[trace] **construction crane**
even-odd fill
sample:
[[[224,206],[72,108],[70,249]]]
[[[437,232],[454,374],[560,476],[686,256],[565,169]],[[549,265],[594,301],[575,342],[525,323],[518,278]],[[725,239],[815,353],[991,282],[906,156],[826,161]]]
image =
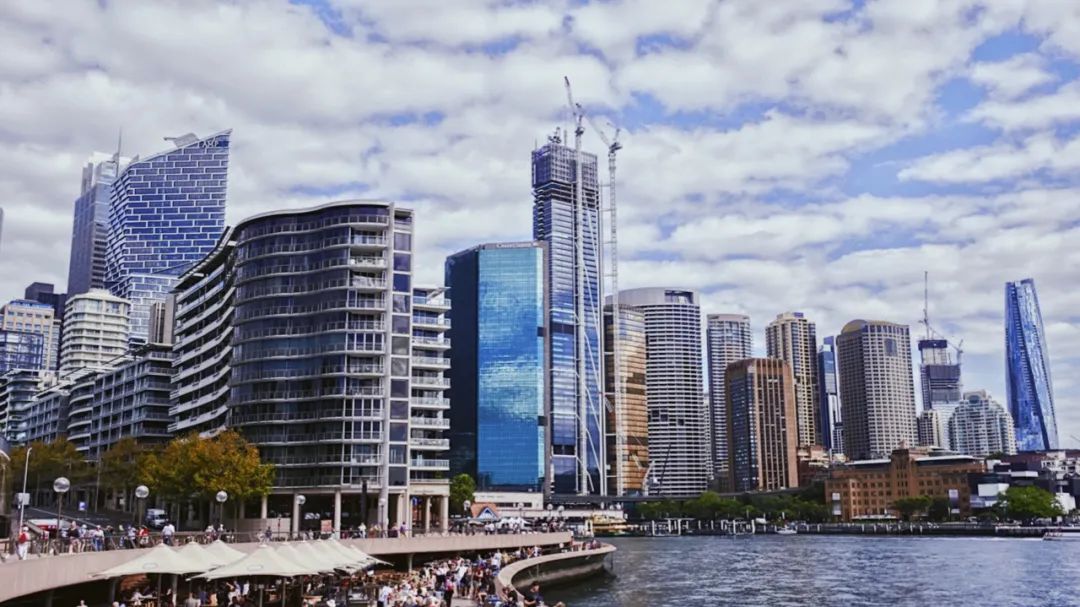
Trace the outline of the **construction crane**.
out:
[[[937,338],[943,340],[956,351],[956,365],[962,364],[963,347],[963,339],[956,343],[950,340],[932,328],[930,323],[928,311],[928,271],[924,271],[924,300],[923,317],[920,323],[926,327],[926,339],[932,339]]]

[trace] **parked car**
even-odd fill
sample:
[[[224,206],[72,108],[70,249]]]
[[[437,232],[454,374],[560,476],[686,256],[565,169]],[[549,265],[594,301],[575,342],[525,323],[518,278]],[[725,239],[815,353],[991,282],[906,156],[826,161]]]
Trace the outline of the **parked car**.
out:
[[[147,526],[154,529],[161,529],[166,523],[168,521],[165,509],[151,508],[146,511],[144,520]]]

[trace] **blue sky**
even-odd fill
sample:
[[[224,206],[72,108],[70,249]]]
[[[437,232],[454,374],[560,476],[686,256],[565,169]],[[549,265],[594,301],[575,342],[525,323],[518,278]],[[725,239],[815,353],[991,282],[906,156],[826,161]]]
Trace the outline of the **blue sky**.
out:
[[[31,280],[66,282],[67,246],[81,166],[92,151],[111,150],[121,127],[127,149],[145,156],[166,147],[162,136],[235,129],[228,218],[231,222],[264,210],[349,197],[384,197],[406,202],[418,209],[419,268],[427,282],[439,282],[444,255],[477,243],[530,237],[529,150],[567,119],[562,77],[571,77],[575,95],[594,115],[623,129],[619,168],[621,276],[625,287],[668,285],[700,290],[705,311],[750,313],[761,348],[764,324],[784,310],[801,310],[818,323],[818,335],[835,333],[851,318],[881,318],[919,326],[923,270],[931,271],[931,315],[938,330],[965,345],[965,386],[986,389],[1003,401],[1003,283],[1031,276],[1037,281],[1048,333],[1063,438],[1080,430],[1080,246],[1080,2],[998,0],[759,1],[449,2],[352,0],[116,3],[14,1],[0,14],[0,34],[8,43],[0,61],[0,195],[6,214],[0,261],[0,298],[14,298]],[[590,131],[585,148],[602,154],[602,142]]]

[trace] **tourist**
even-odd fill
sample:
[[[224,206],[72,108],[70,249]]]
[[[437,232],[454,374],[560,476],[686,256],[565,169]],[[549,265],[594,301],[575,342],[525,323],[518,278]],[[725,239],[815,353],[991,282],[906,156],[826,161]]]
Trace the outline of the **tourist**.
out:
[[[21,531],[17,539],[17,545],[16,549],[18,558],[20,560],[25,560],[27,557],[30,541],[30,532],[28,526],[24,526]]]
[[[533,582],[529,587],[524,594],[524,603],[525,607],[539,607],[543,605],[543,599],[540,593],[540,587],[538,582]]]
[[[188,596],[188,598],[183,602],[183,607],[200,607],[200,601],[192,591]]]
[[[170,521],[166,521],[165,525],[162,528],[162,536],[163,542],[167,545],[172,546],[175,532],[175,527]]]

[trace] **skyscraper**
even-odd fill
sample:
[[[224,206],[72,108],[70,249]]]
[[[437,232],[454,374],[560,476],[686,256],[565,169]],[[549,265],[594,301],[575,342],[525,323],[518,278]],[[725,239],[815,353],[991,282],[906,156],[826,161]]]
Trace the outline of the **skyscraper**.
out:
[[[60,324],[55,315],[55,311],[52,305],[30,300],[22,299],[11,301],[0,309],[0,329],[4,330],[36,333],[42,336],[43,360],[43,367],[39,370],[54,371],[57,365],[59,350]]]
[[[24,330],[8,329],[0,329],[0,374],[13,370],[40,370],[44,368],[45,360],[45,337],[42,333]]]
[[[987,457],[993,454],[1016,454],[1016,446],[1013,421],[1007,410],[984,390],[964,392],[963,398],[964,402],[955,409],[949,422],[948,429],[951,450],[976,457]]]
[[[549,482],[555,494],[604,494],[605,468],[604,405],[602,401],[601,310],[599,251],[599,193],[596,155],[582,153],[581,200],[578,200],[577,185],[578,168],[574,150],[554,139],[532,152],[533,238],[546,243],[549,293],[546,313],[549,339],[547,357],[551,436]]]
[[[437,403],[450,411],[451,474],[470,473],[481,489],[541,491],[545,474],[546,439],[545,390],[545,295],[544,248],[541,242],[482,244],[447,257],[444,277],[454,303],[448,334],[454,344],[450,351],[451,409],[443,398]]]
[[[231,131],[225,131],[202,139],[190,134],[173,139],[174,149],[133,161],[124,168],[112,184],[109,206],[105,282],[110,291],[132,303],[131,334],[133,340],[145,341],[148,336],[150,305],[165,298],[184,271],[204,258],[214,247],[223,232],[230,136]]]
[[[641,312],[644,316],[646,343],[646,391],[649,415],[649,426],[650,494],[672,497],[695,497],[706,489],[711,476],[709,413],[704,401],[702,353],[701,316],[696,293],[692,291],[660,288],[642,288],[622,291],[619,296],[621,306]]]
[[[738,314],[709,314],[706,321],[707,351],[709,382],[710,437],[714,476],[726,482],[728,478],[727,411],[725,373],[728,365],[736,361],[750,358],[752,354],[752,334],[749,316]]]
[[[605,306],[605,389],[611,395],[618,389],[622,389],[622,420],[618,419],[614,407],[609,408],[607,415],[608,487],[611,495],[643,495],[648,489],[646,476],[649,468],[648,409],[646,374],[646,335],[644,314],[639,311],[620,307],[619,336],[615,335],[612,305]],[[616,369],[613,346],[615,339],[619,339],[621,369]],[[616,373],[621,374],[621,379],[616,386]]]
[[[94,153],[83,169],[80,196],[74,201],[73,225],[71,242],[67,292],[72,297],[95,288],[105,288],[105,260],[107,248],[109,203],[112,183],[116,178],[120,168],[130,160],[119,156]]]
[[[843,420],[840,402],[836,366],[836,350],[834,337],[829,336],[824,338],[821,346],[818,351],[818,387],[822,438],[824,447],[835,454],[843,454]]]
[[[822,445],[818,384],[816,327],[800,312],[787,312],[778,315],[766,328],[767,353],[769,357],[787,361],[794,377],[799,445]]]
[[[130,304],[103,289],[92,289],[68,299],[60,355],[59,372],[63,375],[87,368],[99,369],[125,354],[128,348]]]
[[[958,360],[954,363],[950,354],[948,340],[932,338],[928,337],[917,341],[921,359],[920,374],[923,408],[931,408],[944,404],[955,404],[961,400],[961,368]]]
[[[914,445],[917,439],[916,417],[909,330],[908,326],[884,321],[855,320],[846,324],[836,341],[839,355],[839,377],[842,414],[844,422],[844,453],[851,460],[887,457],[902,444]]]
[[[1006,372],[1009,410],[1015,425],[1017,449],[1021,451],[1051,450],[1059,448],[1054,399],[1048,352],[1040,309],[1034,282],[1031,278],[1005,284],[1005,304]]]
[[[774,358],[758,358],[737,361],[728,366],[725,376],[729,426],[729,470],[731,488],[735,491],[762,491],[798,487],[798,475],[796,455],[797,437],[795,383],[790,366],[786,361]]]

